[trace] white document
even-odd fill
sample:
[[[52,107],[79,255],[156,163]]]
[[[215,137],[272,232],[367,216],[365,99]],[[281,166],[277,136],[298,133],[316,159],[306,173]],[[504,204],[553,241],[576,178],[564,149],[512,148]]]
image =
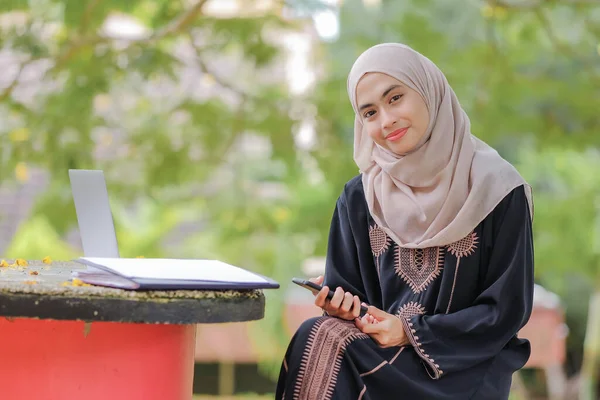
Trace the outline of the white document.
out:
[[[237,283],[268,283],[266,279],[249,271],[215,260],[171,259],[122,258],[81,257],[81,260],[85,260],[100,267],[89,266],[86,272],[95,274],[102,273],[110,274],[110,272],[103,271],[103,267],[128,278],[136,279],[177,280],[202,281]]]

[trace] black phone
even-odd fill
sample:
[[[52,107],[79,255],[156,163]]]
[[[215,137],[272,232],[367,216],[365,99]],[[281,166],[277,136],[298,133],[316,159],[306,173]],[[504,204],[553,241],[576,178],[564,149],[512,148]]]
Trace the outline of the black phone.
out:
[[[322,290],[322,286],[315,283],[309,280],[298,278],[292,278],[292,282],[311,291],[316,294]],[[360,313],[359,316],[363,316],[367,313],[368,309],[365,305],[364,306],[361,301]],[[334,291],[330,289],[327,295],[327,299],[331,300],[334,295]]]

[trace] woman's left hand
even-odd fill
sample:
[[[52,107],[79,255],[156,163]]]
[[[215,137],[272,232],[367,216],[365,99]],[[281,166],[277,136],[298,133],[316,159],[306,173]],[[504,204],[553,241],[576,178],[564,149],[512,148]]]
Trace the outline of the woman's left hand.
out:
[[[355,318],[355,325],[364,333],[369,335],[380,347],[384,348],[408,345],[409,343],[404,330],[403,324],[397,316],[385,312],[373,306],[369,306],[367,314],[361,318]]]

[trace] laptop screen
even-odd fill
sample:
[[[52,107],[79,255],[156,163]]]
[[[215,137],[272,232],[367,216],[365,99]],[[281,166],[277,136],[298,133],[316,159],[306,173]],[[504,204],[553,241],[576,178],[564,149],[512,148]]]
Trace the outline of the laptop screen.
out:
[[[69,174],[80,234],[84,256],[89,257],[119,258],[119,254],[116,234],[113,221],[104,174],[102,170],[75,170],[71,169]]]

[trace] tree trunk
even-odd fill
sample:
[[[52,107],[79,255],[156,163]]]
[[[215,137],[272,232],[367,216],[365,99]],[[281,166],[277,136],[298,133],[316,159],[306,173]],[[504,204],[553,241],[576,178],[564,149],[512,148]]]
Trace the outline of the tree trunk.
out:
[[[598,376],[600,372],[600,290],[598,288],[591,296],[588,314],[588,318],[585,341],[584,342],[584,353],[581,374],[579,400],[597,400]]]

